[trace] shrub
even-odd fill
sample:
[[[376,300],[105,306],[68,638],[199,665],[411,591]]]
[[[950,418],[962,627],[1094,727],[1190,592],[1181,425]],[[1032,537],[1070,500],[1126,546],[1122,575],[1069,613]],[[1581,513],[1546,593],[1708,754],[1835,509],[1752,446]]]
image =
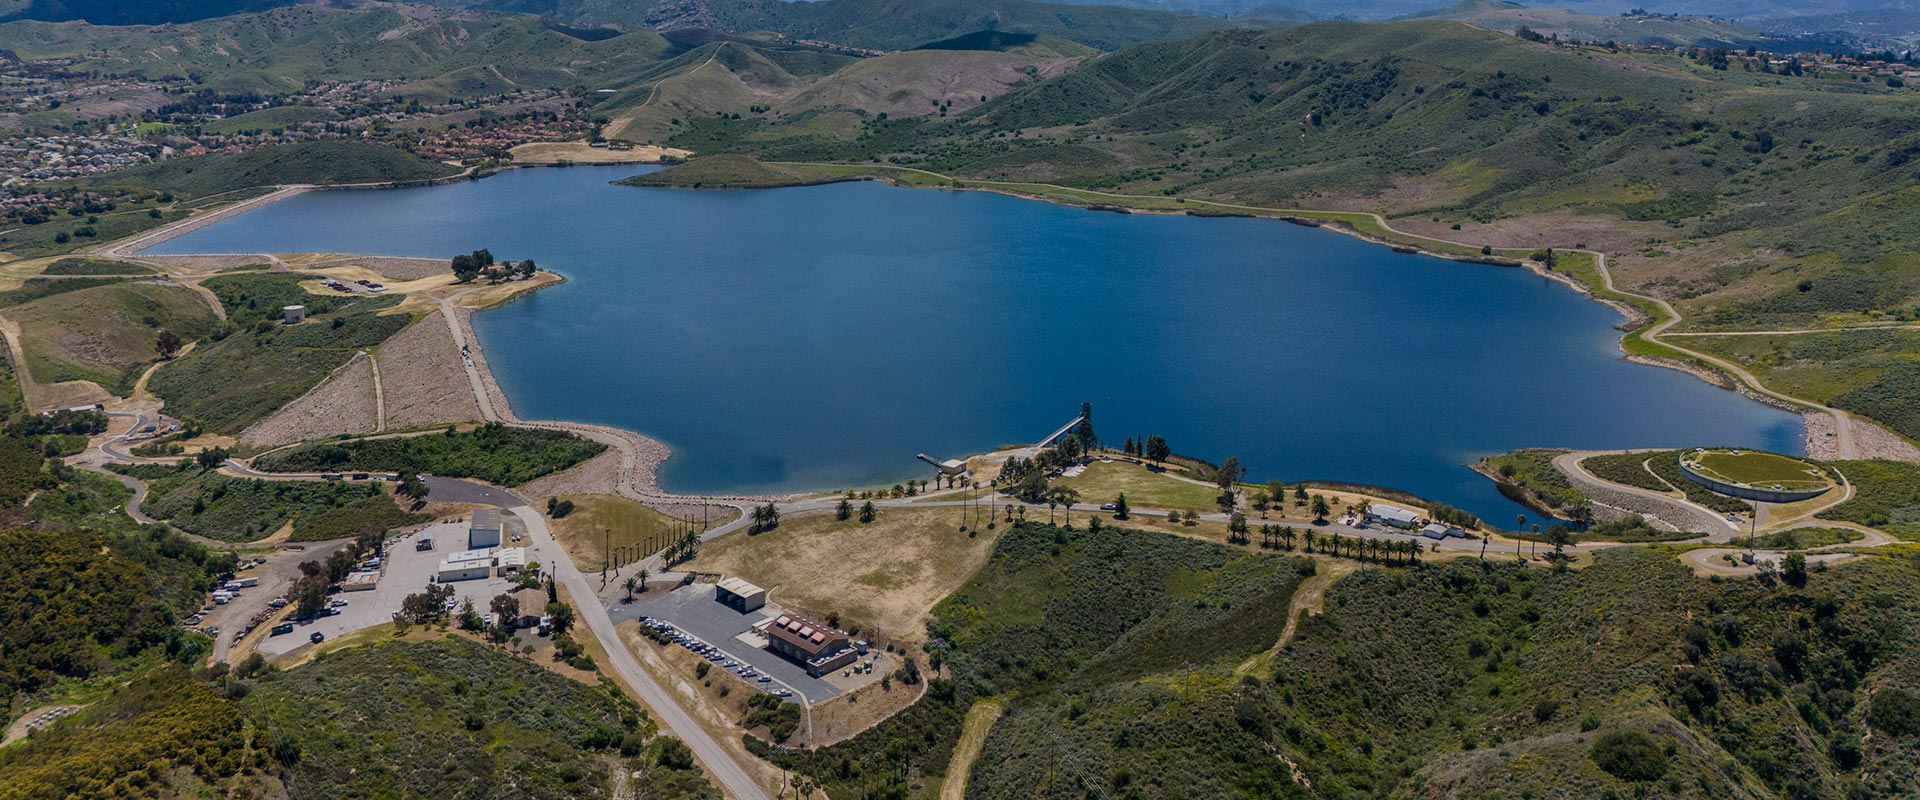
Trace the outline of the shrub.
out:
[[[1652,736],[1637,730],[1621,730],[1602,735],[1591,748],[1590,756],[1600,768],[1622,780],[1633,782],[1646,782],[1656,780],[1665,774],[1670,758],[1666,750]]]

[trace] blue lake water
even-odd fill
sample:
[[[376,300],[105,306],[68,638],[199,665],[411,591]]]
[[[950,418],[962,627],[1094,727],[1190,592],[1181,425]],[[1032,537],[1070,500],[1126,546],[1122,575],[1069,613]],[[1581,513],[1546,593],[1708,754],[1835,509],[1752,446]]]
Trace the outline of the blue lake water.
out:
[[[1519,510],[1466,466],[1481,455],[1530,446],[1598,448],[1727,444],[1801,453],[1800,419],[1678,372],[1624,362],[1616,348],[1618,314],[1560,285],[1523,271],[1396,253],[1346,236],[1274,221],[1103,213],[985,193],[902,189],[871,183],[756,191],[641,189],[608,184],[643,167],[516,170],[475,182],[423,188],[311,192],[161,243],[152,253],[331,252],[446,257],[485,246],[502,259],[532,258],[570,280],[474,319],[478,334],[517,413],[608,424],[648,433],[675,448],[661,475],[667,489],[696,493],[839,488],[927,476],[915,453],[952,457],[1043,437],[1092,402],[1097,433],[1116,446],[1128,435],[1163,434],[1177,452],[1217,461],[1236,454],[1258,480],[1330,479],[1399,487],[1504,522]]]

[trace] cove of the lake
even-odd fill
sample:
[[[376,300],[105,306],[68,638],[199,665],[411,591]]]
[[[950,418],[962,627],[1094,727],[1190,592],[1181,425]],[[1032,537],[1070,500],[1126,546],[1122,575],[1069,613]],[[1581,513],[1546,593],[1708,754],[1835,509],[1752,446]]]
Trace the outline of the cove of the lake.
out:
[[[1727,444],[1803,453],[1801,419],[1676,371],[1625,362],[1617,348],[1618,313],[1530,272],[1405,254],[1339,234],[1268,220],[1104,213],[987,193],[908,189],[867,182],[772,190],[676,190],[612,186],[610,181],[646,170],[630,166],[515,170],[477,181],[421,188],[308,192],[160,243],[150,253],[328,252],[443,257],[481,248],[563,273],[568,281],[474,318],[475,329],[517,414],[620,426],[656,437],[675,449],[660,478],[669,491],[712,493],[831,489],[930,476],[916,453],[948,458],[1042,438],[1091,401],[1097,433],[1115,447],[1130,435],[1163,434],[1176,452],[1212,460],[1237,455],[1255,480],[1325,479],[1389,486],[1457,505],[1499,524],[1520,510],[1467,466],[1482,455],[1523,447],[1609,448]]]

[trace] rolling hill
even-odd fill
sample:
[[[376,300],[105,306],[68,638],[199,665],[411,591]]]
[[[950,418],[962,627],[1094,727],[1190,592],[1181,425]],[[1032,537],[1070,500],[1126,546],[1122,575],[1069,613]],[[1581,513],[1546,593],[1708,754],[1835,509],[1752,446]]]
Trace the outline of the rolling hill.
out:
[[[1414,232],[1496,247],[1590,246],[1605,249],[1621,285],[1674,302],[1695,332],[1746,327],[1819,327],[1920,319],[1920,178],[1912,166],[1920,152],[1920,91],[1837,72],[1768,73],[1736,61],[1719,70],[1685,55],[1532,42],[1457,22],[1416,20],[1388,23],[1320,23],[1272,31],[1219,31],[1181,42],[1145,44],[1079,61],[1056,76],[1023,84],[968,111],[914,118],[843,115],[831,127],[801,115],[691,118],[664,141],[696,152],[748,154],[771,160],[892,163],[977,180],[1043,182],[1136,195],[1173,196],[1273,207],[1380,211]],[[1861,355],[1844,348],[1829,357],[1837,365]],[[1920,440],[1920,428],[1902,424],[1899,432]]]
[[[1683,46],[1768,47],[1772,39],[1756,28],[1727,20],[1707,17],[1643,15],[1630,16],[1585,14],[1552,7],[1535,7],[1499,0],[1463,0],[1458,5],[1412,15],[1406,19],[1435,19],[1459,21],[1496,31],[1509,32],[1525,27],[1542,35],[1582,41],[1613,41],[1625,44]]]

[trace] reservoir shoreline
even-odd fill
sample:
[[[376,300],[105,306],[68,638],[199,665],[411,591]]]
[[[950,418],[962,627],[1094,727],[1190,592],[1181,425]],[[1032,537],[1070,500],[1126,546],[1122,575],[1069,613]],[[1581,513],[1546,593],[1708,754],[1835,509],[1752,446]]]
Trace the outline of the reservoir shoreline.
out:
[[[579,430],[597,440],[604,441],[609,438],[621,438],[625,440],[619,447],[625,458],[631,462],[627,469],[623,469],[623,484],[630,490],[656,500],[666,500],[670,498],[688,498],[700,496],[696,493],[684,495],[662,491],[659,484],[659,467],[672,454],[670,448],[661,440],[639,434],[633,426],[634,422],[629,411],[621,411],[601,418],[620,427],[595,425],[591,423],[554,423],[526,422],[526,424],[541,426],[554,425],[581,426]],[[371,239],[362,235],[358,241],[339,247],[330,247],[319,241],[325,237],[310,231],[306,238],[313,241],[285,241],[283,235],[276,233],[266,233],[265,229],[249,238],[247,234],[241,234],[238,239],[228,236],[227,245],[204,247],[197,244],[190,244],[173,249],[185,251],[190,250],[197,252],[201,250],[230,253],[256,250],[266,248],[292,250],[309,250],[317,243],[331,251],[345,251],[374,253],[397,252],[416,252],[421,254],[438,249],[444,249],[446,243],[432,244],[426,247],[415,247],[410,250],[405,247],[395,248],[385,246],[395,242],[394,235],[406,231],[408,226],[402,223],[391,227],[384,236]],[[470,312],[464,310],[450,316],[450,322],[462,329],[463,337],[477,346],[475,372],[484,375],[483,379],[477,376],[479,386],[475,389],[476,393],[488,395],[489,405],[499,409],[498,415],[502,417],[502,421],[521,421],[520,414],[515,411],[509,402],[501,379],[494,372],[488,357],[497,355],[488,348],[478,348],[479,340],[474,332],[474,325]],[[1349,458],[1346,465],[1342,466],[1336,461],[1328,463],[1327,468],[1348,479],[1355,479],[1398,486],[1404,485],[1403,480],[1407,475],[1394,475],[1391,471],[1381,472],[1368,472],[1366,464],[1373,462]],[[816,485],[807,481],[806,476],[810,473],[803,469],[792,474],[795,479],[784,480],[784,485],[777,488],[755,479],[732,484],[736,486],[765,486],[770,490],[762,494],[738,494],[726,496],[742,498],[765,496],[769,494],[776,495],[788,491],[809,491],[835,488],[841,484],[836,483],[830,486],[823,482]],[[1257,249],[1290,240],[1287,236],[1274,237],[1260,236],[1253,240],[1245,240],[1234,232],[1234,228],[1214,228],[1210,234],[1202,234],[1210,242],[1213,238],[1226,237],[1227,241],[1237,242],[1244,241],[1264,243],[1246,245]],[[1339,232],[1346,233],[1350,236],[1372,244],[1385,244],[1391,249],[1399,253],[1405,253],[1412,249],[1405,246],[1387,242],[1344,224],[1328,224],[1320,221],[1317,225],[1309,223],[1309,227],[1330,227]],[[1061,201],[1057,198],[1003,190],[993,187],[977,187],[987,189],[988,193],[1003,194],[1023,200],[1045,199],[1054,201],[1046,205],[1063,208],[1082,204]],[[1425,254],[1439,256],[1452,261],[1462,261],[1503,266],[1529,266],[1521,262],[1504,263],[1492,259],[1463,257],[1459,255],[1442,252],[1436,252],[1422,248]],[[1435,481],[1429,481],[1419,486],[1408,486],[1414,493],[1444,501],[1451,499],[1447,489],[1432,485]],[[1379,280],[1391,275],[1400,274],[1399,271],[1408,267],[1392,267],[1384,256],[1367,256],[1365,264],[1381,264],[1381,266],[1368,266],[1369,270],[1388,270],[1370,280]],[[562,410],[564,406],[554,406],[550,397],[544,401],[551,407],[538,415],[552,419],[573,419],[572,414],[580,411],[577,400],[568,410]],[[1273,467],[1277,470],[1302,471],[1311,465],[1312,461],[1303,461],[1300,453],[1284,457],[1285,461],[1277,461]],[[1126,223],[1096,223],[1092,225],[1078,224],[1069,225],[1065,230],[1085,234],[1092,231],[1103,231]],[[1210,433],[1206,438],[1213,442],[1202,446],[1209,448],[1226,447],[1233,448],[1237,435],[1230,434],[1223,438]],[[510,323],[513,327],[499,328],[497,335],[524,337],[533,331],[520,327],[523,323]],[[656,198],[648,204],[643,203],[633,206],[630,210],[639,210],[651,208],[658,209],[664,205],[681,206],[678,202]],[[1421,271],[1428,273],[1420,280],[1425,283],[1449,283],[1451,279],[1443,277],[1429,266]],[[1157,231],[1169,230],[1164,222],[1145,229],[1130,229],[1145,231],[1140,235],[1157,239],[1165,235]],[[1561,275],[1533,270],[1537,274],[1548,277],[1577,290],[1583,287]],[[562,187],[575,185],[573,181],[557,182],[551,179],[542,178],[526,186],[537,186]],[[389,217],[395,210],[408,207],[420,201],[416,200],[399,201],[396,196],[397,205],[393,202],[383,202],[382,207],[390,210]],[[670,419],[681,419],[687,413],[684,409],[677,413],[670,410],[648,405],[655,410],[649,413],[668,414]],[[146,243],[192,232],[181,225],[181,229],[172,230],[168,236],[146,236]],[[672,346],[654,336],[642,334],[644,340],[653,344],[643,345],[643,349],[655,347]],[[997,213],[1003,216],[1010,215],[1026,220],[1028,212],[1008,211],[1009,206],[1001,205]],[[736,198],[723,201],[730,207],[758,207],[752,202]],[[1512,296],[1511,301],[1519,301],[1524,297],[1534,296],[1544,292],[1551,295],[1544,289],[1523,290],[1519,295]],[[1589,325],[1594,321],[1592,315],[1583,315],[1581,325],[1569,330],[1585,330],[1590,332],[1581,336],[1591,336]],[[729,479],[725,478],[716,479],[710,477],[703,479],[717,490],[723,490]],[[462,242],[471,237],[471,232],[450,236],[443,235],[436,241],[447,240]],[[1133,421],[1126,424],[1137,425],[1139,419],[1158,419],[1161,412],[1155,412],[1144,416],[1138,413],[1132,414]],[[1460,287],[1461,292],[1475,292],[1481,290],[1472,288],[1489,279],[1478,279]],[[864,202],[871,202],[871,189],[864,194],[852,194],[840,193],[839,198],[865,198]],[[1465,436],[1470,441],[1472,437],[1471,428],[1463,428],[1453,434],[1455,440]],[[1327,257],[1333,257],[1337,253],[1352,253],[1352,247],[1337,248],[1327,251]],[[527,231],[519,231],[520,242],[517,246],[524,247],[533,240],[529,239]],[[1586,299],[1599,299],[1615,308],[1616,312],[1623,312],[1627,309],[1601,298],[1594,297],[1590,292]],[[1059,219],[1062,212],[1054,212],[1053,214],[1040,216],[1034,220],[1035,224],[1040,224],[1038,220]],[[664,263],[670,263],[680,256],[663,253],[657,257]],[[937,201],[930,205],[925,202],[915,204],[923,207],[942,208],[947,201]],[[583,254],[600,251],[562,250],[577,259]],[[689,434],[688,430],[683,430],[675,439],[683,444],[687,443]],[[1467,466],[1472,459],[1449,459],[1455,466]],[[1511,437],[1507,437],[1496,442],[1488,442],[1489,447],[1503,447]],[[1244,424],[1242,423],[1227,423],[1225,417],[1220,417],[1218,422],[1200,423],[1204,425]],[[1160,216],[1180,216],[1180,212],[1167,212],[1155,210],[1154,214]],[[273,216],[281,225],[285,225],[287,221],[278,219],[294,212],[277,213]],[[1512,283],[1510,279],[1499,279],[1494,283],[1509,286],[1525,285]],[[1002,419],[1024,419],[1029,415],[1024,412],[1017,417],[1007,417],[1003,412],[998,416]],[[567,292],[568,302],[577,302],[580,296],[572,292]],[[1189,236],[1183,233],[1180,237],[1165,240],[1171,242],[1183,241]],[[1782,427],[1774,429],[1779,432],[1769,437],[1786,434],[1789,429]],[[1663,436],[1656,431],[1649,430],[1642,435],[1657,437]],[[303,212],[322,207],[316,205],[302,205]],[[1537,317],[1540,312],[1528,312],[1522,316],[1530,318]],[[1556,438],[1549,434],[1541,436],[1541,441],[1549,441]],[[1596,379],[1601,375],[1612,375],[1612,370],[1594,374]],[[516,316],[520,318],[528,317],[535,312],[529,311]],[[1611,337],[1614,349],[1618,347],[1618,337]],[[543,264],[550,261],[553,256],[550,252],[548,257],[542,257]],[[814,459],[809,458],[802,458],[796,463],[803,464]],[[285,248],[286,244],[303,245],[307,246],[294,248]],[[324,207],[330,208],[339,205],[337,200]],[[1216,216],[1202,212],[1190,216]],[[654,360],[650,358],[643,358],[639,363],[648,363]],[[687,425],[675,423],[677,427],[684,429],[692,427]],[[1504,296],[1508,290],[1503,289],[1495,296]],[[222,237],[217,235],[208,241],[219,241]],[[706,437],[696,437],[697,442],[707,441]],[[595,176],[589,179],[597,185],[599,179]],[[563,260],[559,266],[564,270],[568,267]],[[1249,214],[1236,216],[1246,216],[1251,217],[1268,215]],[[469,190],[461,190],[463,197],[467,197]],[[702,458],[702,465],[714,459]],[[508,341],[523,342],[523,338],[516,338]],[[833,258],[845,258],[852,254],[844,254]],[[989,215],[981,220],[1000,218]],[[560,342],[550,342],[547,346],[556,346]],[[1223,433],[1230,428],[1215,428]],[[1640,430],[1636,427],[1628,427],[1627,431]],[[1406,471],[1407,464],[1401,464],[1402,472]],[[1222,412],[1233,416],[1240,412],[1226,412]],[[902,470],[897,474],[906,475],[908,470]],[[517,183],[514,192],[522,191]],[[494,245],[494,249],[499,250],[502,245]],[[1306,274],[1314,274],[1314,270],[1309,269]],[[590,232],[580,231],[586,235],[593,236]],[[830,478],[826,480],[837,481],[841,478]],[[815,200],[810,197],[806,202],[811,203]],[[1512,315],[1494,315],[1498,318]],[[869,449],[877,445],[868,443]],[[1262,446],[1267,445],[1265,441],[1258,443]],[[533,380],[546,381],[544,377]],[[1520,436],[1530,436],[1522,431]],[[491,195],[500,194],[496,189]],[[743,196],[755,193],[740,193]],[[1297,236],[1312,236],[1304,233]],[[528,170],[526,172],[548,172]],[[1058,391],[1043,393],[1050,395]],[[854,485],[865,485],[864,481]],[[599,264],[599,261],[585,262]],[[1783,446],[1776,441],[1775,446]],[[631,213],[629,210],[618,213]],[[664,221],[660,224],[673,224]],[[417,240],[424,243],[430,240]],[[880,441],[871,435],[875,442]],[[988,210],[995,207],[987,205]],[[1230,216],[1225,213],[1218,216]],[[749,491],[761,491],[757,488]],[[1513,322],[1520,322],[1517,317]],[[657,213],[643,211],[640,213]],[[855,208],[860,203],[855,202]],[[974,207],[969,203],[968,208]],[[1055,222],[1047,225],[1059,224]],[[617,284],[612,288],[619,288]],[[1196,230],[1209,230],[1204,228]],[[557,300],[548,302],[561,302]],[[1513,306],[1517,308],[1526,306]],[[1310,470],[1318,472],[1323,470]],[[634,329],[637,333],[640,329]]]

